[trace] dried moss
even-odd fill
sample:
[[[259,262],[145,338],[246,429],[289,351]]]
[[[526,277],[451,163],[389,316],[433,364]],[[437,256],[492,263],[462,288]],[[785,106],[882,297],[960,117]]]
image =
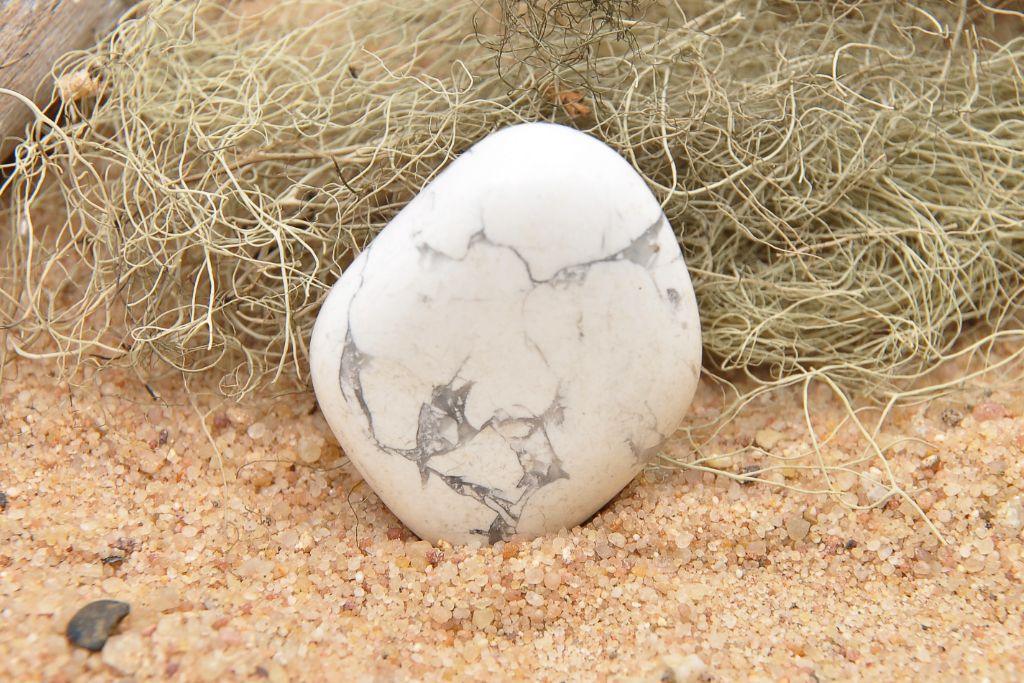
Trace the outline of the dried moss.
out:
[[[266,15],[241,16],[206,2],[147,2],[94,50],[68,56],[56,69],[64,94],[55,122],[40,113],[3,186],[13,230],[5,237],[9,266],[2,283],[7,348],[21,355],[58,355],[72,368],[83,360],[129,364],[152,372],[154,358],[185,372],[221,372],[223,391],[241,396],[280,378],[307,382],[306,343],[321,300],[352,257],[448,161],[493,129],[520,120],[550,120],[573,125],[605,140],[629,158],[662,201],[684,247],[695,282],[709,358],[722,370],[742,370],[768,385],[825,375],[839,387],[886,399],[948,356],[963,327],[978,321],[1013,331],[1023,326],[1007,317],[1024,284],[1024,40],[989,40],[995,20],[1015,21],[1010,12],[972,3],[832,2],[502,2],[491,5],[433,0],[331,4],[286,0]],[[65,213],[57,220],[43,213],[56,203]]]

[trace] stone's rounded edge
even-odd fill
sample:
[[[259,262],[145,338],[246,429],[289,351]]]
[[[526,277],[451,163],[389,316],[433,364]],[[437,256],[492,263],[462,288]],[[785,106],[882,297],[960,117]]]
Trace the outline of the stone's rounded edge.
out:
[[[488,240],[515,249],[529,265],[531,278],[547,281],[572,264],[607,259],[627,248],[664,218],[661,206],[646,182],[629,161],[600,139],[571,127],[543,122],[519,124],[497,131],[478,143],[462,168],[457,160],[452,166],[449,181],[461,176],[472,177],[481,196],[481,217]]]
[[[650,225],[663,213],[659,202],[638,170],[612,146],[591,134],[566,125],[542,121],[515,124],[492,132],[463,153],[450,167],[455,167],[463,158],[474,163],[491,154],[502,157],[509,168],[522,161],[522,166],[532,168],[525,180],[542,183],[553,176],[560,182],[560,191],[570,195],[590,195],[592,187],[606,178],[619,193],[635,192],[649,200],[649,213],[637,218],[637,224]],[[598,203],[612,202],[611,193],[604,192],[593,195],[592,199]]]
[[[347,320],[348,310],[354,292],[348,285],[348,277],[353,271],[355,260],[331,288],[322,305],[314,324],[309,343],[310,374],[315,396],[325,418],[337,436],[339,432],[334,422],[334,417],[343,401],[338,383],[330,378],[337,378],[340,368],[341,351],[344,343],[341,338],[348,330]]]
[[[513,144],[517,148],[533,153],[549,154],[555,146],[551,143],[556,140],[559,144],[567,140],[575,144],[595,147],[599,146],[614,152],[611,147],[599,139],[583,131],[563,124],[544,121],[529,121],[503,127],[490,133],[472,146],[466,151],[481,152],[496,144]]]
[[[364,250],[353,261],[331,288],[320,309],[312,331],[309,345],[310,375],[316,399],[321,412],[335,436],[344,454],[355,469],[366,480],[368,472],[360,457],[357,436],[361,430],[354,421],[340,386],[341,361],[348,331],[348,318],[350,306],[357,291],[359,274],[368,258],[368,250]]]
[[[652,200],[652,213],[639,219],[641,223],[650,224],[662,213],[661,206],[639,172],[629,161],[610,145],[589,133],[561,124],[538,121],[517,124],[492,132],[460,156],[453,165],[464,157],[468,160],[477,160],[491,152],[512,162],[521,161],[532,170],[528,178],[544,180],[543,171],[550,169],[558,176],[564,187],[589,189],[594,183],[598,172],[610,175],[612,180],[625,184],[624,191],[644,188],[644,194]],[[607,195],[594,197],[599,202],[612,200]]]
[[[565,165],[577,171],[586,171],[575,164],[571,153],[590,153],[605,157],[608,162],[623,164],[639,176],[631,164],[611,146],[598,138],[584,131],[566,125],[544,121],[535,121],[515,124],[493,131],[471,147],[464,154],[481,155],[496,146],[506,147],[509,151],[532,157],[530,161],[539,162],[565,161]],[[586,178],[586,172],[578,174],[582,178]]]

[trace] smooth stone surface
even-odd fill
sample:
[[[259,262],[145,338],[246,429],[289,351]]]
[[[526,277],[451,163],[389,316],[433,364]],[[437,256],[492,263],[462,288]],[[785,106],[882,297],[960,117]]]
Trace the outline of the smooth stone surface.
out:
[[[94,652],[102,650],[111,634],[116,627],[130,612],[130,605],[124,602],[106,599],[102,599],[89,603],[76,612],[68,624],[66,634],[69,641],[78,646]]]
[[[494,542],[516,536],[530,537],[583,523],[627,484],[684,416],[699,380],[701,346],[698,313],[690,279],[672,229],[642,178],[614,150],[592,137],[566,127],[537,123],[509,127],[487,137],[458,158],[405,207],[343,274],[322,307],[310,342],[311,374],[321,409],[347,455],[386,505],[422,539],[454,542]]]

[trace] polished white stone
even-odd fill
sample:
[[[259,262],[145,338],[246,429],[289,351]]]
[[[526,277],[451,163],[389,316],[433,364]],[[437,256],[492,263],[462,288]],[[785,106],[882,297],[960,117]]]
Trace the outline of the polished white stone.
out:
[[[310,342],[311,373],[319,405],[348,457],[387,506],[422,539],[458,543],[534,536],[585,522],[639,472],[653,450],[676,429],[691,402],[700,371],[700,329],[695,297],[680,249],[656,199],[633,168],[611,148],[594,138],[566,127],[532,122],[494,132],[459,157],[406,206],[344,273],[323,304]]]

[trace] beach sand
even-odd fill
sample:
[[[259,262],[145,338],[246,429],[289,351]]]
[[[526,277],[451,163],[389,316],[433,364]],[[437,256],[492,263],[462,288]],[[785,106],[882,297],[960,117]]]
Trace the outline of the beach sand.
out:
[[[172,380],[148,383],[122,370],[85,374],[76,386],[59,380],[56,363],[22,361],[9,368],[0,387],[0,488],[7,506],[0,514],[0,680],[407,681],[430,680],[633,681],[1018,680],[1024,670],[1022,623],[1024,556],[1024,389],[975,382],[945,399],[899,411],[880,437],[896,480],[913,495],[948,544],[944,545],[906,500],[851,474],[836,473],[835,485],[847,503],[883,503],[870,510],[847,509],[836,497],[813,495],[695,470],[648,470],[586,525],[530,541],[479,548],[431,546],[410,536],[346,462],[308,392],[235,404],[217,397],[212,379],[185,395]],[[799,388],[762,402],[726,429],[712,450],[744,447],[731,469],[765,467],[769,453],[811,465]],[[64,631],[75,610],[100,597],[128,602],[132,611],[99,654],[70,645]],[[811,391],[813,425],[822,435],[843,417],[839,402],[822,391]],[[846,426],[824,448],[826,458],[853,457],[860,450]],[[821,474],[792,468],[770,476],[791,486],[821,486]],[[704,382],[693,410],[694,420],[713,416],[721,398]],[[679,437],[664,452],[687,460],[695,456]],[[885,467],[877,457],[859,467],[866,475],[883,479]]]

